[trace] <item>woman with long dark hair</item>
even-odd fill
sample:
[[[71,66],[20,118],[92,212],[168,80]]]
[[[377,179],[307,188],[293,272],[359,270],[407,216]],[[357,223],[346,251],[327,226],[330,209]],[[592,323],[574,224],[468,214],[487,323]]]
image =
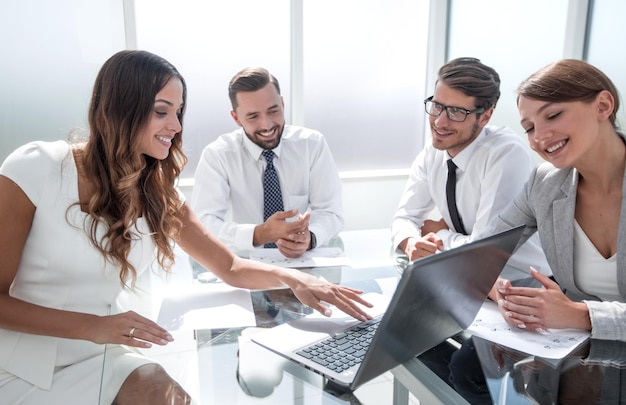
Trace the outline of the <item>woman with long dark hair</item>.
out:
[[[280,268],[238,258],[201,225],[176,188],[176,181],[186,161],[182,148],[182,126],[187,92],[184,79],[171,63],[146,51],[121,51],[107,60],[97,76],[89,110],[89,137],[81,142],[31,142],[13,152],[0,167],[0,340],[0,396],[3,403],[37,404],[46,403],[98,403],[102,384],[102,403],[189,403],[189,395],[155,363],[131,349],[167,344],[172,338],[167,331],[152,321],[132,311],[115,313],[115,300],[124,288],[132,290],[139,275],[155,262],[167,272],[174,262],[174,243],[228,284],[238,287],[260,289],[284,286],[290,288],[302,303],[329,315],[328,303],[363,321],[369,317],[356,303],[367,305],[359,296],[360,291],[331,284],[299,271]],[[102,376],[105,344],[107,368],[114,370]]]

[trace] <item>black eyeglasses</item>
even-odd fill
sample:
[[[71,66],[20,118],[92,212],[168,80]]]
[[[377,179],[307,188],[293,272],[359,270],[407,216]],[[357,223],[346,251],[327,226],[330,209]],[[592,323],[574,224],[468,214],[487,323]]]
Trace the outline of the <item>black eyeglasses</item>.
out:
[[[425,108],[426,113],[432,116],[439,116],[445,109],[448,120],[449,118],[451,121],[460,122],[464,122],[469,114],[479,114],[485,111],[484,107],[477,108],[473,110],[468,110],[460,107],[448,106],[432,101],[433,97],[432,96],[424,100]]]

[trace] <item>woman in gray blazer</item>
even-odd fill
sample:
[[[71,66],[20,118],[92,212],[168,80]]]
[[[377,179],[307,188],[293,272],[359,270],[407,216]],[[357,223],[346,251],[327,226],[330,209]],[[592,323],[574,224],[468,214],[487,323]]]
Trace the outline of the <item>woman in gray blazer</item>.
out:
[[[618,132],[616,116],[619,106],[619,95],[614,85],[606,75],[586,62],[569,59],[553,63],[534,73],[519,86],[517,102],[523,128],[527,134],[530,147],[545,160],[531,176],[522,192],[491,224],[484,234],[491,234],[519,224],[527,224],[525,238],[538,231],[546,255],[557,283],[531,269],[532,275],[544,288],[514,287],[506,280],[498,280],[489,296],[498,303],[507,322],[519,328],[542,331],[548,328],[577,328],[589,330],[592,338],[626,341],[626,151],[624,135]]]

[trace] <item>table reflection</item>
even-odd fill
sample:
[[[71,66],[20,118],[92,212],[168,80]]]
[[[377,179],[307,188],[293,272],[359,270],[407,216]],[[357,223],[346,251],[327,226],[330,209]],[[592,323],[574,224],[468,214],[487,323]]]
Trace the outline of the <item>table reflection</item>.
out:
[[[626,342],[596,340],[592,339],[565,358],[560,360],[537,358],[477,337],[473,337],[465,343],[459,351],[464,353],[466,364],[478,360],[483,371],[482,379],[477,373],[474,381],[479,389],[469,391],[473,396],[487,387],[491,398],[481,395],[475,403],[522,404],[616,404],[626,403]],[[463,389],[467,390],[470,386],[464,384]]]
[[[196,330],[196,338],[200,355],[200,375],[203,381],[200,403],[229,403],[233,404],[262,403],[274,404],[279,403],[319,403],[313,398],[323,398],[323,404],[349,404],[353,405],[372,404],[362,392],[341,392],[323,378],[299,365],[283,358],[252,342],[250,336],[264,329],[297,319],[312,313],[312,309],[300,303],[290,289],[272,289],[274,290],[251,291],[251,299],[256,321],[255,327],[202,330]],[[343,284],[369,292],[384,292],[377,279],[398,278],[398,270],[393,266],[365,270],[349,277],[345,275],[354,269],[321,268],[307,270],[327,279],[333,278]],[[393,399],[391,394],[387,403],[391,404]]]

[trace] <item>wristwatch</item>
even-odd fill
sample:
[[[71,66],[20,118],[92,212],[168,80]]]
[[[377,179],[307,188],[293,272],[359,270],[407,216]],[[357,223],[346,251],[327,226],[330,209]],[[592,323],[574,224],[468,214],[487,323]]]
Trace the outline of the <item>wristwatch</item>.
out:
[[[311,231],[310,232],[310,245],[308,250],[310,250],[316,248],[317,244],[317,242],[315,234]]]

